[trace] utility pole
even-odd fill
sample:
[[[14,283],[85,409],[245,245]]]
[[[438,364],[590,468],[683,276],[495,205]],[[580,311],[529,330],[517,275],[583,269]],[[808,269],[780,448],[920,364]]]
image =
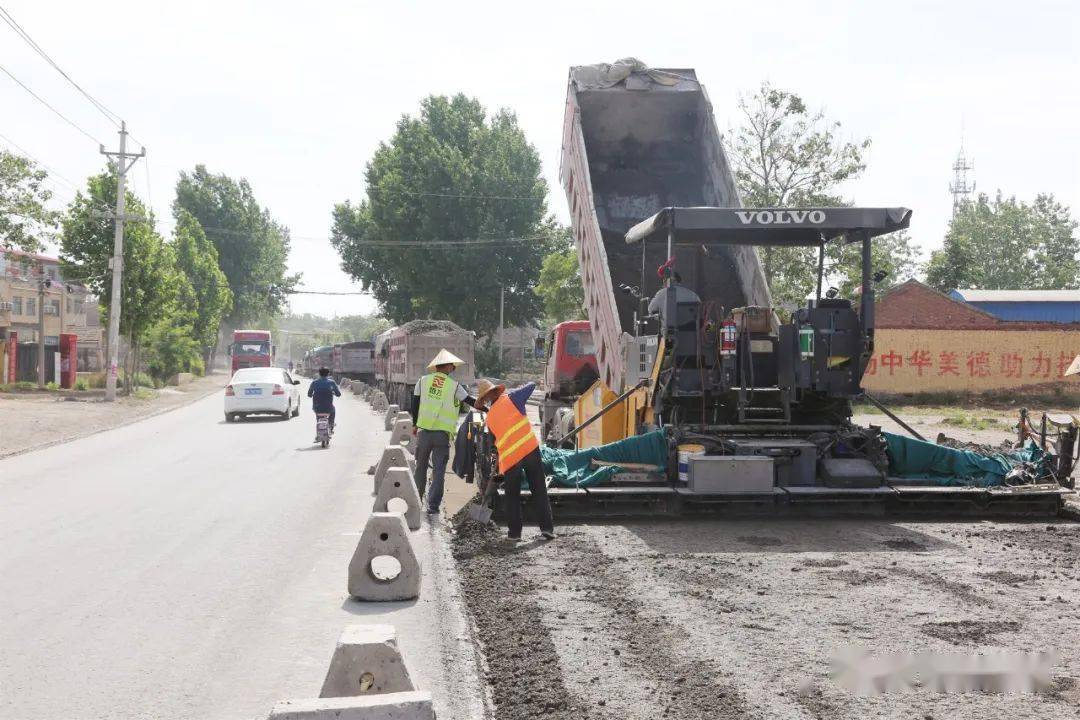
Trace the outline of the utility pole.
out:
[[[46,375],[46,361],[45,354],[46,350],[45,337],[45,294],[46,282],[45,269],[43,264],[39,263],[38,294],[38,385],[40,389],[44,389],[46,383],[45,379]]]
[[[110,402],[115,400],[118,368],[119,331],[121,308],[121,289],[123,266],[123,248],[125,215],[126,173],[138,158],[145,156],[145,147],[137,154],[126,153],[126,123],[121,122],[119,152],[106,151],[104,145],[100,146],[100,154],[116,158],[118,180],[115,216],[114,249],[112,261],[112,280],[108,335],[109,364],[106,376],[106,386],[105,401]]]
[[[500,290],[499,321],[499,336],[498,341],[500,358],[498,359],[500,368],[504,359],[504,328],[504,301],[505,287],[501,285]]]

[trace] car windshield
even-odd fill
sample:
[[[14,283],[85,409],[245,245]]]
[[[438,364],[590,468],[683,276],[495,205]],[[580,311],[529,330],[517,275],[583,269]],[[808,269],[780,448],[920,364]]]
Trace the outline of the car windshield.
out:
[[[566,333],[566,354],[575,357],[581,357],[595,354],[591,331],[571,331]]]
[[[239,355],[257,355],[264,356],[270,354],[270,343],[263,341],[237,341],[234,346],[234,354]]]
[[[239,369],[232,377],[232,382],[264,382],[281,383],[283,379],[282,371],[265,368]]]

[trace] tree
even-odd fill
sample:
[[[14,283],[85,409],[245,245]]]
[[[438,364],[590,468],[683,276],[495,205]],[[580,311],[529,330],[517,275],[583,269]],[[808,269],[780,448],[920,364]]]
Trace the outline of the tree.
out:
[[[541,266],[539,282],[535,291],[541,297],[545,316],[549,323],[554,324],[569,320],[584,319],[584,295],[577,252],[573,247],[551,253],[544,258]]]
[[[872,269],[884,271],[886,275],[882,281],[875,283],[875,290],[880,292],[914,277],[920,269],[918,250],[912,245],[907,229],[874,238],[871,247]],[[841,297],[853,298],[856,288],[861,287],[861,245],[857,243],[846,243],[839,241],[828,244],[826,252],[827,263],[826,272],[826,282],[832,281],[840,292]]]
[[[331,241],[342,257],[342,268],[377,298],[383,315],[398,323],[417,318],[447,319],[490,339],[498,323],[500,287],[505,288],[505,317],[508,325],[524,324],[540,315],[541,302],[535,291],[542,261],[554,244],[557,224],[545,218],[547,190],[538,154],[525,137],[511,111],[501,110],[488,120],[481,104],[460,94],[453,97],[431,96],[422,101],[420,117],[402,117],[390,142],[380,145],[366,169],[367,198],[356,204],[345,202],[334,207]]]
[[[47,173],[37,167],[32,160],[0,149],[0,248],[13,248],[28,251],[39,251],[43,246],[42,240],[54,236],[61,213],[47,209],[46,205],[52,197],[52,193],[45,185]]]
[[[140,345],[149,329],[160,320],[176,310],[177,298],[194,294],[185,276],[177,270],[173,250],[153,228],[153,218],[140,200],[129,192],[126,198],[127,213],[140,219],[125,224],[120,332],[130,340],[129,378],[138,366]],[[112,274],[108,266],[113,251],[114,229],[112,215],[102,209],[115,206],[117,180],[115,169],[111,167],[106,172],[88,178],[86,192],[78,191],[62,220],[60,255],[63,274],[81,281],[103,300],[111,297]],[[106,305],[103,310],[107,320],[108,309]]]
[[[841,123],[827,120],[822,111],[811,112],[798,94],[773,88],[767,81],[753,95],[740,98],[741,125],[733,130],[728,150],[743,203],[749,207],[826,207],[848,204],[835,192],[840,184],[860,176],[865,168],[864,154],[871,142],[867,139],[850,142],[839,139]],[[817,254],[813,248],[762,247],[758,250],[775,303],[801,304],[815,285]]]
[[[178,207],[175,211],[176,226],[172,243],[178,269],[186,276],[191,290],[191,298],[180,298],[185,302],[190,303],[192,314],[191,322],[192,338],[196,342],[204,362],[209,365],[217,343],[220,324],[232,307],[232,295],[227,278],[219,266],[217,250],[204,233],[197,219],[190,212]]]
[[[1068,289],[1080,286],[1080,244],[1075,236],[1077,222],[1071,218],[1070,210],[1047,194],[1038,195],[1032,204],[1017,201],[1015,197],[1005,198],[999,191],[993,200],[981,193],[975,201],[960,205],[950,223],[942,249],[932,252],[927,269],[927,283],[943,292],[958,288],[993,289]]]
[[[173,205],[174,215],[183,210],[195,217],[217,250],[219,265],[227,279],[233,298],[232,308],[227,317],[228,324],[235,327],[251,322],[264,321],[280,313],[286,304],[288,293],[299,283],[300,275],[287,275],[287,267],[290,241],[288,228],[274,221],[268,211],[259,205],[247,180],[235,180],[223,174],[213,175],[200,163],[191,173],[181,172]]]

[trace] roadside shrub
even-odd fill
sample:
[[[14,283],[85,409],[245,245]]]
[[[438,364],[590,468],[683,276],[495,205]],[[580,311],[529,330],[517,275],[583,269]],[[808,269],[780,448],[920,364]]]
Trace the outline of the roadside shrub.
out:
[[[478,376],[502,378],[508,374],[511,364],[501,357],[497,343],[491,341],[487,347],[476,346],[474,353]]]
[[[204,376],[206,371],[204,362],[201,356],[195,356],[190,360],[188,371],[197,376]]]
[[[49,391],[55,391],[59,390],[59,385],[55,382],[49,382],[45,385],[45,389]]]
[[[9,388],[20,391],[32,391],[36,389],[36,384],[32,382],[28,381],[20,381],[9,384]]]
[[[79,391],[85,391],[90,389],[90,385],[89,381],[85,378],[77,378],[74,384],[74,390]]]
[[[189,334],[190,328],[169,323],[163,322],[153,328],[149,334],[146,350],[146,365],[153,378],[163,383],[176,374],[182,372],[189,372],[193,361],[200,358],[198,343]]]

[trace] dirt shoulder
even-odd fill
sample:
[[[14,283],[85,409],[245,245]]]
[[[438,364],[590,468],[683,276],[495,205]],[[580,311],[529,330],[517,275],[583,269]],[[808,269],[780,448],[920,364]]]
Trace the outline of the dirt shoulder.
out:
[[[74,400],[67,400],[56,393],[0,393],[0,458],[30,451],[73,440],[123,425],[182,406],[223,388],[229,377],[225,373],[205,376],[181,387],[170,387],[142,392],[140,397],[119,397],[115,403],[106,403],[97,397]]]

